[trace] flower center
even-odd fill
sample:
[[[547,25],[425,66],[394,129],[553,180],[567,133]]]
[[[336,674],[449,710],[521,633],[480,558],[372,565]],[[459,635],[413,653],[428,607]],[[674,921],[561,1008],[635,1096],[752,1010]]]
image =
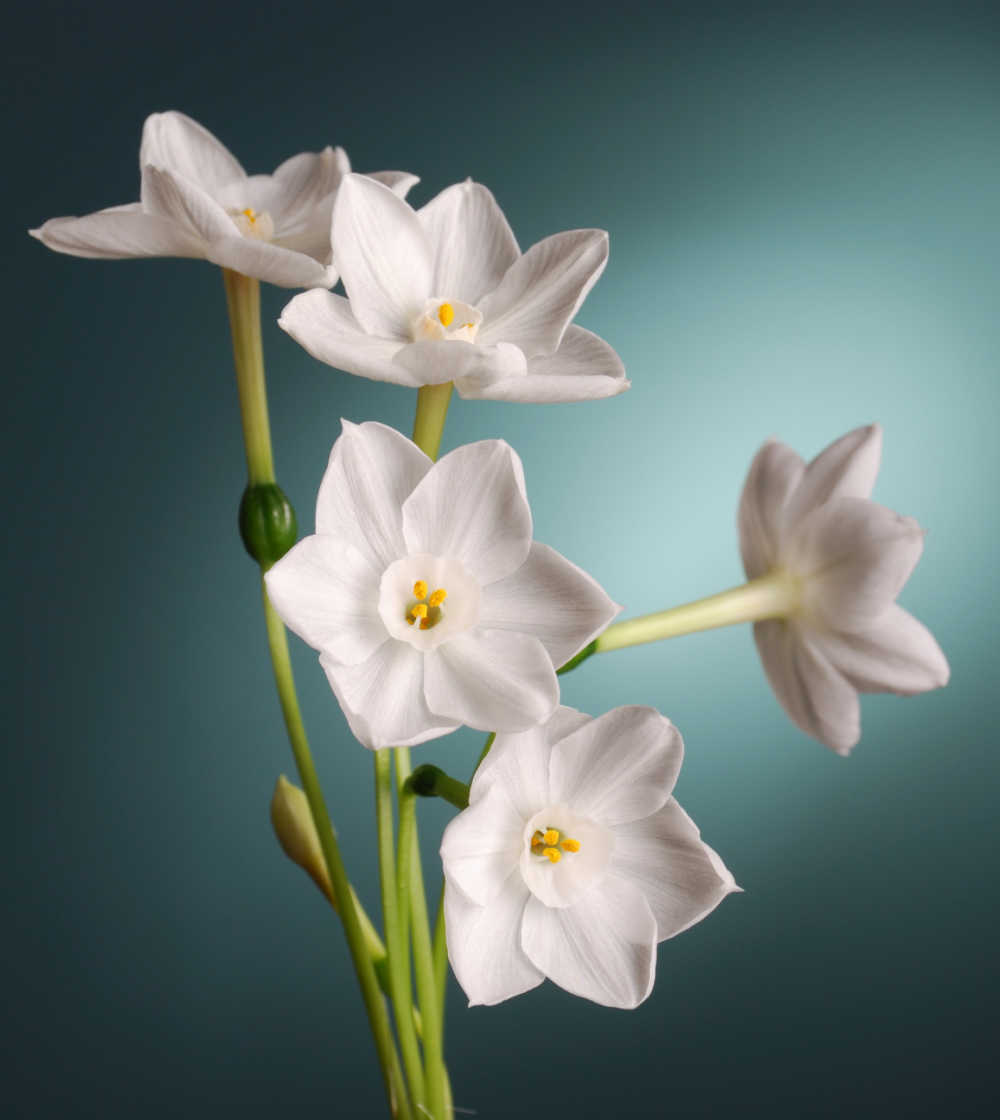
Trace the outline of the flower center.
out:
[[[433,298],[426,303],[422,313],[412,324],[413,341],[434,340],[474,342],[482,319],[482,314],[477,308],[458,300],[448,300]]]
[[[412,587],[414,600],[405,615],[407,624],[413,626],[419,618],[419,628],[426,631],[438,624],[443,616],[441,607],[447,597],[447,591],[442,588],[436,589],[428,595],[428,583],[422,579],[418,579]]]
[[[533,856],[547,859],[554,864],[561,860],[563,852],[574,853],[579,852],[581,845],[578,840],[568,837],[563,837],[559,830],[554,828],[547,828],[543,830],[537,828],[530,839],[530,850]]]
[[[237,228],[244,236],[264,241],[272,241],[274,234],[274,223],[268,211],[257,211],[252,208],[248,207],[241,210],[232,209],[227,211]]]

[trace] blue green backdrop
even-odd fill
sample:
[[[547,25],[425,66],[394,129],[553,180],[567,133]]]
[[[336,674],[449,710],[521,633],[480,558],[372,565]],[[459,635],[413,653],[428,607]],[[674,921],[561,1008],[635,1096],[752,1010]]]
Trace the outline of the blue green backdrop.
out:
[[[453,985],[447,1017],[456,1103],[480,1116],[982,1116],[995,1096],[997,859],[996,628],[1000,196],[1000,23],[991,4],[537,4],[496,8],[413,5],[78,5],[42,0],[7,14],[3,77],[6,594],[9,600],[5,774],[4,1111],[19,1117],[379,1116],[384,1102],[340,928],[308,881],[278,853],[266,812],[276,774],[293,771],[271,683],[254,571],[234,530],[244,471],[222,286],[217,270],[199,261],[91,262],[53,255],[24,234],[44,219],[135,199],[139,132],[147,112],[180,108],[213,129],[253,172],[329,142],[344,144],[357,169],[406,168],[422,175],[415,202],[468,175],[492,187],[522,243],[578,225],[610,230],[611,264],[578,318],[621,352],[635,387],[615,401],[546,407],[455,401],[444,444],[503,436],[523,455],[538,538],[564,551],[636,614],[713,592],[741,580],[733,518],[745,470],[758,444],[775,434],[809,456],[853,426],[878,419],[887,433],[876,498],[928,526],[925,556],[900,599],[937,634],[954,670],[948,689],[910,700],[865,698],[862,743],[846,762],[798,733],[772,698],[745,627],[595,658],[564,681],[564,701],[596,714],[621,703],[655,703],[680,726],[688,747],[677,795],[746,888],[701,925],[662,946],[654,995],[634,1014],[585,1005],[550,985],[495,1009],[468,1009]],[[415,394],[320,367],[273,325],[289,293],[265,290],[265,332],[278,474],[309,532],[315,492],[341,417],[410,427]],[[369,755],[354,743],[311,651],[294,643],[304,710],[347,860],[362,899],[376,911]],[[470,770],[482,738],[464,732],[414,752],[461,774]],[[429,871],[447,809],[421,807]]]

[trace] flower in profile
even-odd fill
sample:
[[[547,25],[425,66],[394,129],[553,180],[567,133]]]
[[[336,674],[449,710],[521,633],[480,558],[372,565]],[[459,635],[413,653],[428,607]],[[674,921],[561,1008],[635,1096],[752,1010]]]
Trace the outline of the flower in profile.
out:
[[[654,981],[657,943],[682,932],[711,912],[727,894],[739,889],[716,853],[701,841],[698,829],[671,795],[682,760],[684,743],[673,724],[653,708],[621,707],[595,719],[564,706],[544,725],[519,734],[499,735],[473,779],[468,807],[449,823],[440,847],[446,882],[445,905],[447,944],[453,970],[472,1004],[494,1004],[538,986],[545,977],[574,994],[608,1006],[634,1008],[648,996]]]
[[[272,175],[248,176],[238,161],[208,130],[182,113],[172,111],[149,115],[144,125],[140,153],[141,201],[77,217],[52,218],[30,233],[53,250],[81,257],[112,259],[148,257],[204,258],[225,268],[284,287],[330,287],[338,277],[331,265],[330,224],[337,189],[350,167],[345,151],[328,147],[318,153],[300,153],[281,164]],[[379,172],[374,176],[404,194],[418,179],[402,172]]]
[[[881,457],[882,432],[878,425],[859,428],[836,440],[807,465],[791,448],[772,439],[761,448],[751,465],[739,506],[740,547],[746,574],[753,580],[779,571],[788,577],[793,606],[784,617],[755,622],[754,635],[766,674],[783,708],[798,727],[840,754],[847,754],[860,738],[859,692],[891,692],[907,696],[945,685],[950,677],[948,663],[931,633],[894,601],[922,554],[924,532],[914,519],[897,514],[870,500]]]
[[[355,425],[344,420],[317,498],[315,535],[304,538],[266,573],[267,591],[278,613],[292,630],[321,653],[321,663],[356,737],[369,748],[417,744],[466,724],[484,730],[522,730],[549,719],[559,700],[555,669],[581,650],[620,610],[593,579],[548,546],[532,542],[532,523],[520,459],[508,444],[493,439],[460,447],[434,463],[407,438],[377,422]]]
[[[278,323],[320,361],[361,376],[411,386],[453,381],[462,397],[531,402],[571,401],[616,395],[629,387],[621,361],[608,343],[570,322],[607,263],[608,235],[600,230],[577,230],[549,236],[521,254],[511,229],[490,191],[471,181],[450,186],[417,212],[385,186],[357,175],[345,178],[334,209],[332,229],[333,255],[349,298],[316,291],[297,296],[285,309]]]

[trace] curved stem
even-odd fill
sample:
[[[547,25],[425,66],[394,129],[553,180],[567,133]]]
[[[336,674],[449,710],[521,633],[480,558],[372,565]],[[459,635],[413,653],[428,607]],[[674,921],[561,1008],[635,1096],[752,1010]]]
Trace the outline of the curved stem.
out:
[[[415,1111],[419,1114],[425,1106],[425,1090],[423,1068],[415,1030],[406,921],[406,916],[401,905],[393,839],[391,751],[387,749],[374,751],[377,831],[384,926],[387,946],[389,983],[401,1053]],[[402,879],[404,850],[401,842],[399,871]]]

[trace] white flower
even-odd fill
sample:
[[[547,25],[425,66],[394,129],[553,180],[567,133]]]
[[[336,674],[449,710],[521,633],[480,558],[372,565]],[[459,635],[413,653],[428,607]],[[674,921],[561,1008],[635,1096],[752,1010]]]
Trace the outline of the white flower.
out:
[[[452,967],[471,1004],[494,1004],[537,986],[546,976],[568,991],[607,1006],[634,1008],[648,996],[654,981],[657,943],[683,931],[710,913],[728,893],[739,889],[716,853],[699,839],[699,831],[671,795],[682,762],[683,744],[677,728],[653,708],[620,707],[596,719],[561,706],[547,725],[519,734],[498,736],[471,784],[469,807],[449,823],[440,848],[446,881],[445,912],[448,949]]]
[[[869,500],[880,464],[882,435],[879,425],[855,429],[832,444],[807,465],[791,448],[775,440],[764,444],[751,465],[739,508],[740,544],[745,571],[751,580],[779,570],[790,574],[798,605],[787,617],[754,623],[754,634],[768,679],[786,712],[796,725],[840,754],[847,754],[860,737],[859,691],[910,695],[945,685],[949,677],[948,663],[929,630],[894,602],[922,553],[923,532],[915,520],[899,515]]]
[[[141,201],[79,217],[52,218],[30,233],[53,250],[81,257],[115,259],[164,256],[202,258],[239,273],[285,287],[330,287],[338,276],[330,264],[330,226],[334,199],[343,176],[350,171],[349,159],[341,148],[299,154],[282,163],[273,174],[248,176],[234,156],[206,129],[182,113],[172,111],[149,116],[144,125],[140,153]],[[418,179],[402,172],[381,172],[374,175],[404,194]]]
[[[364,377],[411,386],[453,381],[462,397],[535,402],[572,401],[618,394],[629,387],[619,356],[601,339],[570,322],[607,262],[608,234],[598,230],[578,230],[547,237],[522,255],[501,210],[487,188],[471,181],[450,186],[418,212],[379,183],[353,175],[345,177],[335,208],[332,229],[333,253],[349,298],[316,291],[297,296],[285,309],[278,323],[320,361]]]
[[[549,547],[532,541],[532,524],[520,459],[505,441],[490,440],[460,447],[434,463],[411,442],[390,427],[371,422],[357,425],[344,421],[317,498],[316,535],[303,539],[267,573],[267,590],[275,608],[291,629],[321,653],[321,663],[357,738],[371,748],[420,743],[466,724],[484,730],[523,730],[549,718],[559,701],[555,668],[568,660],[606,626],[619,609],[590,577]]]

